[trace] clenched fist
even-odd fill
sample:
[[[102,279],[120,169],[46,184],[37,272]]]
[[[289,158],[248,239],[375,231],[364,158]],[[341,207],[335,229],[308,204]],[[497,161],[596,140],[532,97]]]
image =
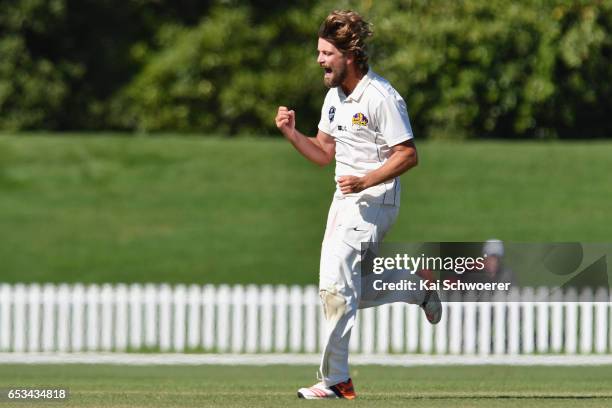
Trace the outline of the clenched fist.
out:
[[[360,177],[347,175],[348,176],[340,176],[337,180],[338,185],[340,189],[343,194],[357,193],[362,191],[367,188],[366,182],[364,177]]]
[[[293,136],[295,129],[295,111],[291,110],[284,106],[279,106],[277,114],[275,120],[277,128],[288,138],[290,138]]]

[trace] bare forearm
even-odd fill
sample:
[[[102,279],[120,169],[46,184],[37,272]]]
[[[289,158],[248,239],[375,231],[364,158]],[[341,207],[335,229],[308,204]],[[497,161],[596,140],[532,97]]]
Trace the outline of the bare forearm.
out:
[[[411,168],[417,165],[417,159],[416,152],[396,152],[379,168],[369,173],[362,178],[366,189],[368,188],[385,182],[403,174]]]
[[[392,148],[393,152],[387,161],[379,168],[362,177],[350,175],[342,176],[338,178],[338,186],[343,194],[357,193],[366,189],[385,182],[402,174],[418,164],[418,158],[416,148],[411,140],[410,140],[397,145]]]
[[[276,125],[283,135],[290,141],[297,151],[309,160],[321,166],[329,164],[333,160],[335,153],[335,140],[329,135],[319,130],[316,137],[308,137],[299,132],[295,126],[295,112],[284,106],[279,106],[275,121]]]
[[[329,158],[316,138],[312,137],[308,137],[304,135],[296,129],[295,129],[292,135],[286,137],[299,153],[312,162],[321,166],[323,166],[329,163]]]

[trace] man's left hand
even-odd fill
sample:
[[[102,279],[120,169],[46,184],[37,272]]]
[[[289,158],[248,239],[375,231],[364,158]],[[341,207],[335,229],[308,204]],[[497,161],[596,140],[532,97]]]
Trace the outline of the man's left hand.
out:
[[[344,194],[357,193],[362,191],[367,188],[365,181],[365,177],[349,176],[340,176],[338,179],[338,184],[342,193]]]

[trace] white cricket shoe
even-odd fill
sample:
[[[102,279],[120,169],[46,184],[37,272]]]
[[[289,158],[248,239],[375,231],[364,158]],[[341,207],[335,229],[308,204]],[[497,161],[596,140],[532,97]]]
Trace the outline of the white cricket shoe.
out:
[[[308,388],[300,388],[297,393],[297,397],[304,399],[333,399],[342,398],[351,400],[356,398],[356,396],[352,381],[349,377],[347,381],[328,387],[322,381]]]

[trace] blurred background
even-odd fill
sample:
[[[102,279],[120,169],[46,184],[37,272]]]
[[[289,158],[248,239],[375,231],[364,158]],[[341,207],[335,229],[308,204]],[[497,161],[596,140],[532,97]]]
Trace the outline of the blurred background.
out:
[[[375,35],[371,43],[372,67],[390,80],[407,101],[418,139],[481,139],[485,138],[524,139],[585,139],[609,137],[612,126],[607,114],[612,103],[610,54],[611,2],[603,0],[579,1],[521,1],[515,2],[470,0],[459,2],[404,0],[354,1],[297,1],[286,4],[270,1],[128,0],[124,1],[2,0],[1,11],[0,127],[5,130],[180,132],[227,136],[239,134],[276,135],[271,116],[280,102],[297,108],[301,127],[313,133],[318,122],[323,91],[320,69],[316,63],[316,32],[321,21],[334,8],[358,9],[373,25]]]
[[[320,244],[334,187],[332,167],[320,169],[304,161],[276,131],[273,121],[278,104],[295,108],[299,129],[314,134],[326,90],[316,60],[316,34],[320,23],[333,8],[353,8],[374,24],[370,52],[372,69],[387,78],[406,100],[420,155],[420,166],[403,176],[402,212],[387,241],[484,241],[492,237],[508,241],[609,241],[612,158],[612,1],[535,1],[467,0],[462,2],[402,0],[354,1],[297,1],[286,4],[273,1],[127,0],[0,0],[0,282],[9,283],[117,284],[162,283],[179,285],[172,291],[163,285],[155,295],[167,303],[186,294],[188,284],[250,284],[305,285],[317,282]],[[39,286],[4,286],[5,310],[21,310],[5,296],[46,296]],[[85,296],[85,287],[52,287],[47,299]],[[95,286],[90,299],[96,306],[107,289]],[[25,346],[25,338],[5,337],[5,344]],[[239,300],[246,289],[221,288]],[[303,307],[316,298],[306,286]],[[195,307],[202,310],[197,289],[192,290]],[[286,304],[289,288],[275,292]],[[129,286],[136,294],[144,296],[144,286]],[[129,289],[120,285],[124,303]],[[607,337],[607,320],[599,327]]]
[[[273,120],[278,104],[295,108],[299,128],[314,135],[325,90],[316,60],[316,33],[320,23],[332,8],[354,8],[372,22],[371,67],[391,81],[407,102],[421,157],[421,165],[404,176],[403,214],[388,240],[403,241],[483,241],[490,238],[520,241],[605,241],[609,239],[610,167],[612,124],[612,1],[398,1],[301,1],[284,4],[271,1],[129,1],[1,0],[0,7],[0,215],[2,280],[33,282],[311,283],[316,280],[321,236],[333,188],[333,168],[317,169],[295,154],[275,129]]]

